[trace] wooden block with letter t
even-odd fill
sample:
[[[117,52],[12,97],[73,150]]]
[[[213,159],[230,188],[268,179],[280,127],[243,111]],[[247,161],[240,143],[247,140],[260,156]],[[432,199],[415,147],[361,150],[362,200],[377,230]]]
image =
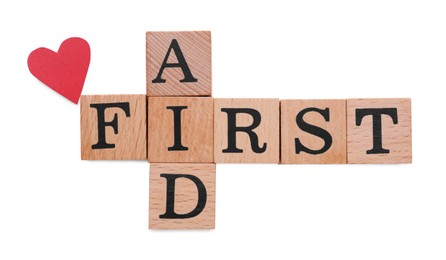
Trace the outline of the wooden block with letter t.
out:
[[[147,96],[211,96],[212,92],[212,68],[211,37],[210,31],[185,31],[181,32],[146,32],[146,64]]]
[[[169,163],[165,164],[161,163],[151,163],[150,169],[149,220],[149,229],[215,229],[215,215],[216,169],[215,164],[205,164]]]
[[[279,117],[279,99],[214,99],[214,158],[216,163],[279,163],[279,126],[280,122]]]
[[[82,95],[80,101],[81,123],[81,160],[143,160],[147,158],[146,145],[146,95]]]
[[[281,163],[288,164],[346,164],[346,100],[281,100]]]
[[[348,164],[371,164],[412,163],[411,112],[411,99],[400,98],[402,99],[355,99],[347,100],[347,140]]]
[[[149,97],[148,102],[148,157],[150,162],[179,162],[214,163],[213,144],[213,98],[209,97]]]

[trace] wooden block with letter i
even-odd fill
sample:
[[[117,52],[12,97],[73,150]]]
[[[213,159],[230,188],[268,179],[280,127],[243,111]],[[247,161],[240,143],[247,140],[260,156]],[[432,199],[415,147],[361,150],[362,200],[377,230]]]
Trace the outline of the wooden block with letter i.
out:
[[[346,164],[346,100],[281,100],[281,163],[288,164]]]
[[[214,99],[214,158],[216,163],[279,163],[279,126],[280,122],[279,117],[279,99]]]
[[[216,169],[215,164],[159,163],[151,163],[150,168],[149,221],[149,229],[215,229],[215,209]]]
[[[211,35],[210,31],[184,31],[180,32],[146,32],[146,69],[147,91],[147,96],[211,96],[212,92],[212,64],[211,41]]]
[[[348,164],[371,164],[412,163],[411,101],[410,99],[404,98],[399,99],[355,99],[347,100],[347,140]]]
[[[213,98],[209,97],[149,97],[148,102],[148,140],[148,158],[150,162],[179,162],[214,163],[213,144]]]
[[[81,156],[82,160],[143,160],[147,158],[146,145],[146,95],[82,95],[80,101],[81,123]]]

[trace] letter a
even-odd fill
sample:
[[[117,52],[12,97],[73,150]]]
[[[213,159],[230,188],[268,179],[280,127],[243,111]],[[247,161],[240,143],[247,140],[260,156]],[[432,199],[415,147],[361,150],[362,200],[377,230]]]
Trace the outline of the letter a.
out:
[[[167,81],[161,77],[163,73],[165,68],[167,68],[180,67],[184,75],[184,78],[179,81],[183,83],[186,82],[197,82],[198,80],[193,76],[187,63],[181,50],[177,40],[173,39],[165,57],[162,65],[157,76],[153,81],[152,79],[152,83],[164,83]],[[178,62],[176,63],[168,63],[168,61],[170,54],[173,49],[175,54],[177,58]]]

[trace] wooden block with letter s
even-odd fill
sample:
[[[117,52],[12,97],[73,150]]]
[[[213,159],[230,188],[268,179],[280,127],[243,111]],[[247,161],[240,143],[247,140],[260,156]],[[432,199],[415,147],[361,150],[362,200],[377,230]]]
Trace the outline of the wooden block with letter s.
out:
[[[346,152],[346,100],[281,100],[281,163],[286,164],[345,164],[347,160]]]
[[[80,101],[81,123],[81,160],[143,160],[147,158],[146,145],[146,95],[82,95]]]

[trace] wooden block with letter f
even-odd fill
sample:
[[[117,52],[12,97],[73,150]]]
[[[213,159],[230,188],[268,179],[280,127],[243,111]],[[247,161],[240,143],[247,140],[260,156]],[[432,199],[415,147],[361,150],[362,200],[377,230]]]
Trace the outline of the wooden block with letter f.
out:
[[[215,229],[215,198],[216,180],[215,176],[216,170],[215,164],[198,164],[176,163],[151,163],[150,168],[149,222],[149,229]]]
[[[81,123],[81,156],[82,160],[143,160],[147,158],[146,143],[146,95],[82,95],[80,101]]]
[[[146,62],[147,96],[211,96],[212,92],[212,74],[211,35],[210,31],[185,31],[181,32],[146,32]]]

